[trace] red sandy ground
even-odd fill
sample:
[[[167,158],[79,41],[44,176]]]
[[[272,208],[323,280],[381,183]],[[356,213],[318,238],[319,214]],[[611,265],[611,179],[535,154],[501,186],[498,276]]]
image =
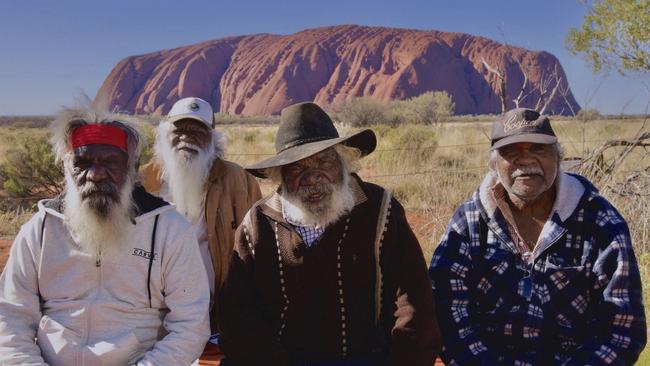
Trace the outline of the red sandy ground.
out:
[[[7,260],[9,254],[9,250],[11,246],[12,242],[11,240],[6,240],[0,239],[0,269],[4,269],[5,264]]]

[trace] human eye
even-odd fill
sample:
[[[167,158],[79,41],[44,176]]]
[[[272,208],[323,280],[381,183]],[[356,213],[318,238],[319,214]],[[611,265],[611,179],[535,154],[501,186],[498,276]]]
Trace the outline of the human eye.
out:
[[[77,157],[73,160],[73,164],[74,168],[82,169],[83,168],[87,167],[89,164],[88,160],[82,157]]]
[[[318,164],[320,168],[327,169],[331,168],[334,164],[334,160],[332,159],[323,159]]]
[[[539,154],[549,154],[551,151],[550,145],[543,145],[539,144],[541,145],[534,145],[531,149],[532,152]]]
[[[506,158],[511,157],[515,155],[515,150],[510,148],[506,148],[499,149],[499,153],[502,157]]]
[[[286,171],[290,174],[298,174],[302,171],[302,167],[298,165],[291,165],[286,167]]]

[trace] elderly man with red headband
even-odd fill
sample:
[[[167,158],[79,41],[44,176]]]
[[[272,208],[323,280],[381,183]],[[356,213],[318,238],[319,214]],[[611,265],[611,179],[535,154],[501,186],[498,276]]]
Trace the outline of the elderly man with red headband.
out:
[[[63,111],[52,124],[52,141],[57,159],[63,163],[66,181],[66,192],[60,197],[39,202],[38,211],[21,229],[13,244],[6,267],[0,278],[0,365],[189,365],[199,356],[209,335],[209,288],[196,237],[190,223],[170,205],[135,185],[143,139],[133,123],[120,116],[84,109]]]

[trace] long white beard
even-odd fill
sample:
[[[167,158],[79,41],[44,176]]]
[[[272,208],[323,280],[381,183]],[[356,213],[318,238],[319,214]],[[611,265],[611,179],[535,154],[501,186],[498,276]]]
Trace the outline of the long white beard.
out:
[[[215,146],[212,140],[204,150],[191,144],[180,143],[177,147],[187,146],[199,151],[196,155],[176,150],[171,144],[173,125],[169,123],[162,123],[158,128],[158,136],[155,147],[156,156],[163,164],[163,180],[168,183],[170,197],[164,197],[175,204],[177,210],[193,223],[197,223],[202,217],[205,195],[205,183],[215,158]],[[214,135],[210,138],[214,139]]]
[[[324,228],[335,222],[342,216],[350,212],[354,206],[354,195],[350,186],[350,175],[344,171],[342,183],[335,185],[328,201],[320,204],[316,207],[311,207],[303,202],[298,195],[287,193],[283,186],[280,193],[280,198],[284,216],[293,223],[303,226],[315,226]]]
[[[92,255],[99,259],[106,258],[115,258],[125,243],[134,226],[131,220],[134,208],[131,195],[134,186],[133,177],[129,176],[119,192],[119,200],[111,202],[106,212],[101,213],[89,204],[89,199],[82,199],[79,188],[75,183],[67,169],[65,175],[66,183],[65,206],[64,210],[65,220],[74,240],[84,252]]]

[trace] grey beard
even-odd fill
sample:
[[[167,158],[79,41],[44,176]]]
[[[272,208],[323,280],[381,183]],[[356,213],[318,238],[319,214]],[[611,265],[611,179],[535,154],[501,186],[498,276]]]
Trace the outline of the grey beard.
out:
[[[296,193],[291,195],[301,202],[308,211],[315,215],[323,215],[327,209],[329,209],[331,205],[332,195],[335,190],[339,187],[332,184],[320,183],[309,187],[301,187]],[[323,201],[316,203],[309,202],[307,199],[311,194],[324,194],[325,198]]]
[[[294,193],[287,192],[283,184],[280,194],[283,210],[283,215],[293,223],[305,226],[311,226],[326,227],[335,222],[342,216],[350,212],[354,206],[354,197],[349,184],[349,174],[344,171],[344,178],[340,184],[321,184],[308,188],[302,188]],[[308,194],[326,193],[326,197],[320,202],[315,204],[304,200]]]
[[[87,181],[82,187],[78,187],[78,193],[83,201],[85,201],[88,206],[96,212],[99,217],[106,218],[113,207],[119,204],[120,197],[118,187],[109,182],[94,183]]]
[[[101,184],[87,183],[80,187],[76,186],[70,174],[66,171],[66,189],[64,214],[66,218],[66,224],[70,230],[75,241],[83,251],[99,258],[116,256],[133,228],[132,219],[135,209],[131,196],[133,189],[134,174],[130,175],[120,189],[110,184]],[[106,196],[94,196],[91,192],[107,192]]]
[[[171,146],[171,126],[161,124],[158,131],[160,135],[155,146],[157,159],[163,164],[163,177],[169,188],[169,193],[163,198],[175,204],[177,210],[191,222],[196,223],[201,217],[205,197],[204,186],[213,163],[216,156],[213,141],[209,143],[207,148],[202,149],[197,146],[183,142],[179,143],[175,148]],[[190,147],[197,150],[198,154],[193,154],[177,149],[184,146]]]

